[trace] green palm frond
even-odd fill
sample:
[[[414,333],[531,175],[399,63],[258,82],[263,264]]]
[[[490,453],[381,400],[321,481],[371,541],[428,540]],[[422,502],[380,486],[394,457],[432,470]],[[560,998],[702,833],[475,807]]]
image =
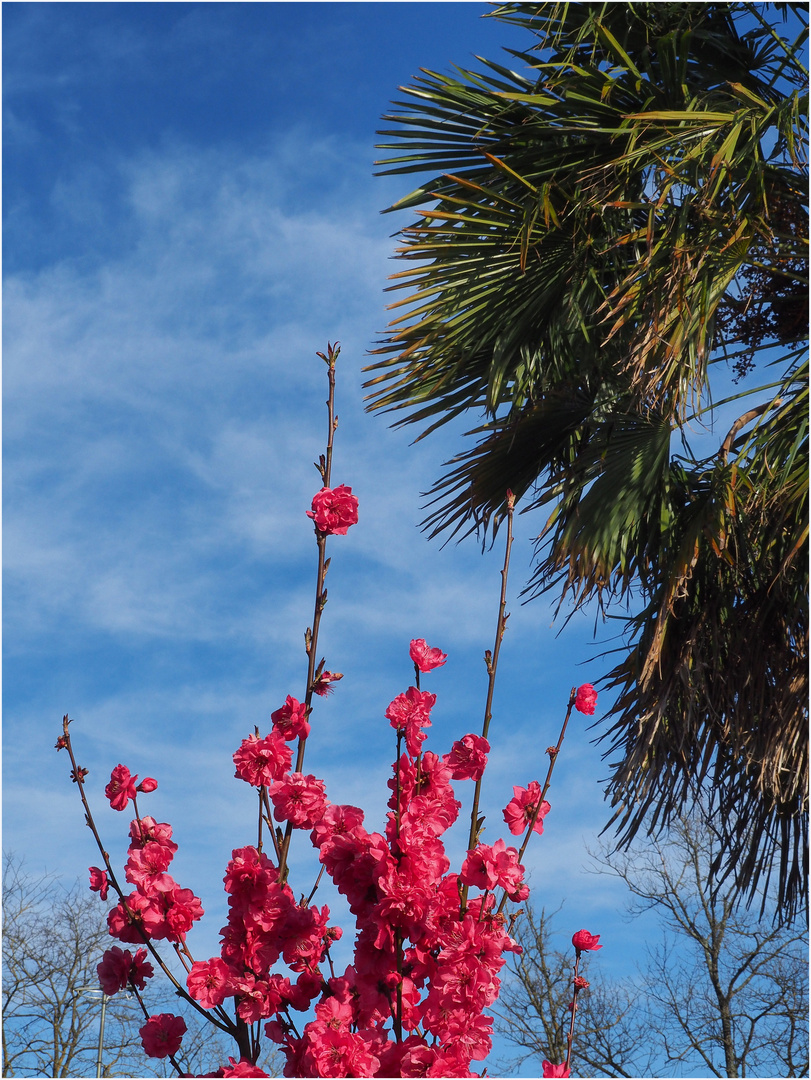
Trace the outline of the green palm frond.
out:
[[[389,208],[417,215],[400,233],[403,269],[392,278],[393,319],[369,366],[370,407],[428,432],[473,408],[484,418],[429,494],[428,529],[456,536],[498,529],[507,488],[547,517],[528,589],[531,595],[554,588],[577,603],[633,602],[624,657],[607,678],[618,694],[609,741],[617,764],[610,790],[624,835],[676,813],[695,774],[713,783],[730,829],[724,870],[738,874],[742,890],[754,888],[776,858],[786,910],[793,910],[803,890],[797,861],[779,851],[800,851],[807,808],[801,778],[808,774],[797,733],[806,714],[807,544],[805,373],[797,346],[807,338],[807,22],[797,5],[637,3],[522,3],[499,6],[491,15],[527,30],[527,48],[510,52],[512,68],[480,58],[479,68],[442,75],[425,70],[385,119],[383,173],[431,176]],[[765,356],[783,380],[776,397],[764,388],[711,459],[674,456],[695,414],[712,417],[712,376],[718,362],[748,383]],[[755,663],[750,654],[755,634],[764,646]],[[782,17],[799,28],[784,34]]]

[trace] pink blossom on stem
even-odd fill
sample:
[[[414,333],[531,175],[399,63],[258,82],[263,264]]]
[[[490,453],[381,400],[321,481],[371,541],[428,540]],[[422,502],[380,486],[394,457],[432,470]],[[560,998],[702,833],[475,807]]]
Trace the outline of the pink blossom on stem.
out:
[[[102,960],[97,966],[97,972],[100,986],[106,996],[111,996],[128,987],[132,957],[129,950],[123,950],[117,946],[114,946],[104,952]]]
[[[147,952],[145,948],[137,949],[133,958],[129,976],[129,983],[140,989],[144,989],[148,978],[154,977],[154,969],[152,964],[146,960]]]
[[[505,841],[500,838],[491,846],[480,844],[473,850],[469,851],[461,870],[460,879],[466,884],[485,889],[504,888],[510,896],[519,891],[524,873],[524,867],[518,863],[518,852],[514,847],[506,848]]]
[[[598,944],[600,935],[593,935],[582,928],[574,934],[572,938],[572,944],[578,952],[583,951],[594,951],[603,947]]]
[[[253,733],[244,740],[232,757],[236,766],[235,776],[257,787],[268,786],[285,774],[290,769],[292,758],[292,751],[282,734],[275,730],[261,739]]]
[[[320,911],[317,906],[304,907],[296,906],[290,909],[280,933],[280,938],[283,944],[283,956],[285,961],[292,970],[299,972],[306,970],[314,971],[323,957],[329,909],[325,904]],[[317,993],[321,990],[320,977],[317,986]]]
[[[144,940],[144,934],[151,937],[153,929],[158,925],[152,917],[150,899],[135,891],[126,898],[126,909],[122,900],[107,913],[107,922],[109,931],[112,936],[125,943],[142,944]],[[150,927],[146,926],[145,913],[150,913]]]
[[[138,777],[131,775],[129,769],[120,763],[112,770],[110,782],[105,788],[105,794],[114,810],[123,811],[130,800],[136,797],[136,784]]]
[[[206,962],[198,961],[194,962],[186,978],[187,987],[190,995],[201,1004],[203,1008],[210,1009],[222,1004],[226,997],[230,996],[235,992],[231,986],[231,971],[221,958],[213,958]]]
[[[229,1056],[230,1066],[223,1067],[221,1074],[222,1078],[240,1077],[261,1078],[266,1077],[269,1075],[249,1060],[243,1058],[237,1063],[234,1058]]]
[[[126,880],[146,895],[154,891],[170,892],[175,883],[171,876],[165,872],[173,857],[173,852],[168,848],[152,842],[143,847],[131,848],[125,869]]]
[[[582,684],[577,691],[575,701],[575,707],[579,712],[589,715],[594,715],[598,695],[592,684]]]
[[[325,842],[329,842],[340,836],[359,836],[363,830],[364,812],[359,808],[348,805],[333,805],[328,806],[319,822],[315,826],[311,835],[311,840],[314,846],[320,849]]]
[[[566,1078],[570,1077],[570,1071],[565,1063],[558,1064],[554,1064],[545,1059],[542,1064],[543,1073],[542,1074],[544,1078]]]
[[[275,983],[255,978],[253,974],[246,972],[243,978],[232,982],[239,1003],[237,1009],[238,1016],[249,1024],[274,1016],[287,1002],[283,997],[278,985],[278,975]]]
[[[183,941],[187,932],[191,929],[194,922],[202,918],[204,911],[199,898],[195,896],[192,890],[175,885],[171,892],[160,894],[164,901],[166,909],[165,916],[167,926],[166,939],[172,942]]]
[[[296,828],[313,828],[321,819],[327,806],[324,783],[312,775],[304,775],[300,773],[291,773],[284,780],[274,783],[269,789],[269,795],[274,805],[276,818],[280,821],[290,821]]]
[[[149,1017],[148,1021],[138,1030],[141,1036],[143,1048],[147,1056],[161,1058],[173,1055],[179,1050],[183,1036],[186,1031],[186,1024],[182,1017],[167,1013],[163,1013]]]
[[[137,787],[137,792],[149,793],[157,789],[158,783],[156,779],[147,776]]]
[[[271,719],[274,729],[288,742],[300,737],[306,738],[310,731],[310,725],[307,720],[307,705],[288,695],[283,706],[271,713]]]
[[[277,881],[277,869],[266,854],[257,852],[256,848],[250,846],[233,850],[231,860],[228,864],[224,880],[226,892],[235,897],[239,897],[245,908],[256,906],[261,907],[270,885]]]
[[[111,949],[105,951],[102,961],[96,966],[101,988],[107,996],[112,996],[120,990],[126,989],[131,983],[139,989],[145,989],[146,979],[154,977],[154,968],[146,959],[147,953],[145,948],[137,949],[134,956],[114,945]]]
[[[425,639],[413,639],[410,644],[409,653],[410,657],[421,673],[426,673],[446,663],[447,655],[438,648],[428,646]]]
[[[90,890],[100,892],[100,898],[103,902],[107,899],[109,887],[108,876],[106,870],[94,866],[89,868],[90,878]]]
[[[319,696],[326,697],[334,691],[334,687],[331,684],[340,680],[343,678],[343,673],[334,673],[327,671],[322,671],[313,684],[313,692]]]
[[[385,715],[392,727],[405,734],[407,751],[413,758],[420,754],[420,746],[427,736],[422,728],[431,726],[430,711],[436,701],[436,695],[420,691],[415,687],[409,687],[405,694],[398,695],[390,704],[386,710]]]
[[[358,522],[358,499],[352,493],[351,487],[340,485],[334,489],[323,487],[312,499],[312,510],[305,512],[314,521],[317,531],[327,535],[345,535],[350,527]]]
[[[541,793],[540,784],[536,781],[531,781],[528,788],[513,786],[514,797],[507,805],[503,812],[505,822],[513,835],[519,835],[523,833],[531,820],[540,799]],[[533,831],[539,834],[543,834],[543,819],[551,808],[549,803],[544,799],[536,819]]]
[[[319,1021],[313,1021],[305,1027],[307,1043],[306,1059],[312,1075],[332,1078],[375,1075],[380,1067],[379,1059],[373,1052],[374,1043],[367,1039],[362,1032],[353,1033],[325,1027],[321,1030]]]
[[[97,966],[97,970],[100,987],[107,996],[112,996],[128,986],[132,959],[131,952],[120,949],[118,946],[114,946],[104,952],[102,960]]]
[[[145,815],[139,819],[135,819],[130,823],[129,832],[131,839],[130,849],[137,847],[143,847],[151,843],[167,848],[174,854],[178,850],[178,846],[172,839],[172,827],[167,823],[157,823],[153,817]]]
[[[443,760],[450,769],[452,778],[456,780],[470,779],[477,781],[482,777],[487,761],[487,755],[490,750],[490,744],[484,737],[468,734],[453,744],[451,752],[442,756]]]

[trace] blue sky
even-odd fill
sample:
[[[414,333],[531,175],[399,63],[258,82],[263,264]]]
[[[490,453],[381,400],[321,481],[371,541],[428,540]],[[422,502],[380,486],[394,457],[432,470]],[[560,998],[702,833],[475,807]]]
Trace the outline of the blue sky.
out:
[[[286,697],[304,693],[303,631],[311,621],[316,549],[306,510],[320,482],[312,463],[324,449],[326,379],[314,351],[341,340],[334,482],[350,484],[360,500],[360,524],[329,547],[333,558],[320,652],[344,677],[332,698],[317,703],[305,766],[326,779],[330,800],[363,806],[370,829],[382,828],[394,738],[383,711],[412,679],[408,640],[423,636],[449,653],[448,663],[423,684],[439,696],[427,747],[441,754],[462,734],[480,731],[486,678],[482,655],[493,643],[502,548],[483,554],[474,540],[443,548],[420,532],[421,498],[458,445],[461,425],[420,442],[364,411],[361,367],[387,319],[385,289],[396,229],[409,222],[378,212],[408,190],[409,178],[373,177],[375,130],[397,88],[424,67],[442,71],[522,41],[517,31],[481,18],[487,5],[466,3],[5,4],[3,8],[4,60],[4,848],[26,854],[27,866],[73,878],[99,859],[55,741],[67,711],[108,851],[122,861],[127,819],[105,807],[103,787],[118,762],[161,785],[141,808],[176,828],[175,877],[200,895],[209,914],[188,942],[199,959],[214,955],[225,906],[220,881],[230,850],[255,838],[253,793],[233,777],[232,752]],[[491,731],[493,750],[483,792],[489,842],[506,833],[500,814],[515,785],[543,778],[571,685],[599,679],[606,662],[592,663],[594,615],[575,618],[559,635],[548,602],[519,603],[539,522],[523,516],[517,524],[507,630]],[[576,716],[555,773],[545,834],[527,853],[536,906],[566,904],[560,926],[603,933],[605,973],[629,971],[643,931],[619,918],[625,892],[615,882],[586,873],[587,853],[608,817],[600,783],[608,774],[584,717]],[[448,845],[457,869],[467,837],[464,824]],[[308,890],[312,868],[302,847],[297,890]]]

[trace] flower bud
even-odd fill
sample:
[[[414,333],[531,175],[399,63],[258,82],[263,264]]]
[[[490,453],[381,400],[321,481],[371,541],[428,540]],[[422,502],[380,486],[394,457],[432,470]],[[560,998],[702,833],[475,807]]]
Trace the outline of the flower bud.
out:
[[[585,951],[594,951],[603,947],[598,944],[600,935],[593,935],[582,928],[574,934],[572,938],[572,944],[578,952]]]
[[[598,695],[592,684],[584,684],[577,689],[574,705],[576,709],[583,714],[590,715],[594,715]]]

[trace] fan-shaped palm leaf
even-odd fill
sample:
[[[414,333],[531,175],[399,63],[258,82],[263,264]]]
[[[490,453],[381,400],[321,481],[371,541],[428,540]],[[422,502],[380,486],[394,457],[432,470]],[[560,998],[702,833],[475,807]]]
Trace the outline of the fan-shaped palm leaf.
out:
[[[729,841],[717,871],[735,873],[744,891],[776,865],[786,910],[793,911],[803,890],[807,761],[802,733],[806,706],[807,544],[805,382],[794,346],[807,333],[806,74],[801,62],[806,29],[788,39],[774,17],[803,20],[797,5],[634,3],[522,4],[503,5],[494,14],[529,31],[528,51],[511,54],[522,73],[490,61],[451,77],[425,71],[387,118],[385,172],[433,175],[391,208],[415,210],[419,218],[401,231],[404,268],[393,280],[395,317],[370,369],[371,408],[395,411],[427,432],[470,409],[485,412],[473,446],[456,457],[431,493],[428,528],[453,534],[498,527],[508,486],[531,508],[547,506],[530,591],[559,588],[579,602],[633,601],[625,655],[606,679],[618,694],[608,738],[616,766],[610,789],[624,837],[679,810],[696,779],[712,782]],[[710,457],[674,456],[696,416],[712,417],[711,377],[717,363],[746,376],[771,346],[768,384]]]

